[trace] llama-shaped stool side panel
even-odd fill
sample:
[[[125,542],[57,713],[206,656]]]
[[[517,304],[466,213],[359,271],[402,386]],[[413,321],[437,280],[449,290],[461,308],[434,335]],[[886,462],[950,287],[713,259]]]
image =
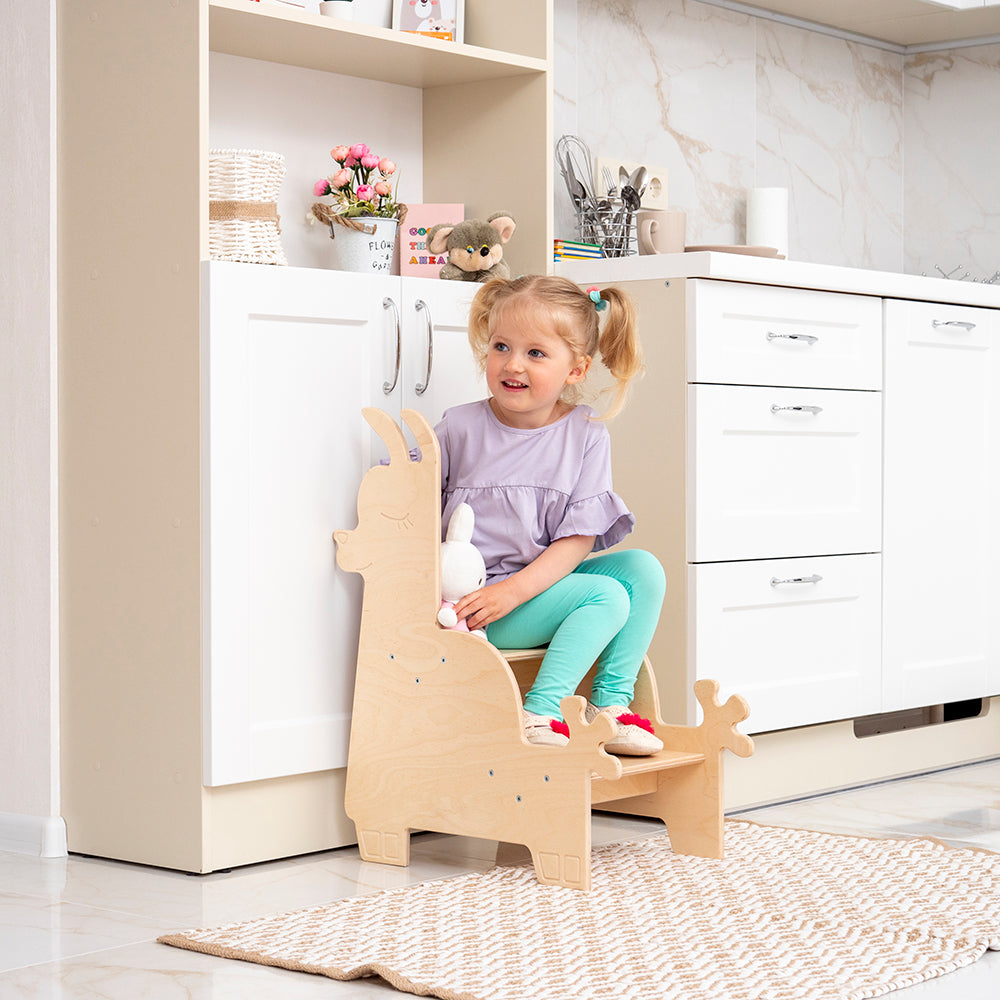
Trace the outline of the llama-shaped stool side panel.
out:
[[[440,601],[440,451],[434,432],[422,414],[405,409],[402,415],[421,449],[420,461],[411,460],[403,431],[386,412],[365,408],[363,416],[388,446],[390,463],[367,471],[359,492],[357,529],[335,532],[339,567],[363,575],[364,587],[345,805],[356,826],[363,859],[401,865],[409,864],[409,830],[422,829],[525,844],[531,852],[540,881],[589,889],[590,823],[590,783],[592,772],[615,778],[621,774],[621,763],[602,749],[613,732],[613,722],[603,716],[589,726],[583,721],[583,699],[565,703],[572,742],[565,748],[530,746],[523,737],[519,690],[507,662],[493,646],[479,636],[441,628],[435,620]]]

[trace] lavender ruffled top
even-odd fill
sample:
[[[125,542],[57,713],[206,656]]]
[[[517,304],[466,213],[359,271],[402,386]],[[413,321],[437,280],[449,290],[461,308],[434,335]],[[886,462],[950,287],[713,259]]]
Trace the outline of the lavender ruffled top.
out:
[[[448,409],[435,429],[441,447],[443,531],[458,503],[466,502],[473,508],[475,519],[473,542],[485,558],[488,583],[498,582],[529,564],[553,541],[572,535],[596,535],[593,551],[600,551],[619,543],[634,528],[634,517],[612,488],[610,437],[604,424],[591,419],[595,411],[581,404],[559,421],[537,429],[519,429],[506,426],[492,412],[487,399]]]

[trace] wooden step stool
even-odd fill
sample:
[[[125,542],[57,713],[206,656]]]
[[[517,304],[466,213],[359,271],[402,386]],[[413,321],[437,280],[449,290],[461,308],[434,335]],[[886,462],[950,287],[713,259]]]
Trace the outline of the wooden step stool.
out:
[[[736,694],[720,705],[716,681],[700,680],[694,686],[705,720],[696,727],[666,725],[661,719],[653,675],[647,659],[638,675],[633,711],[650,719],[665,748],[659,754],[635,758],[611,756],[602,748],[615,732],[614,721],[604,714],[588,725],[583,716],[590,677],[561,706],[571,734],[567,747],[534,746],[525,741],[521,716],[522,694],[529,688],[545,650],[500,651],[478,635],[440,628],[435,619],[440,603],[440,450],[432,428],[420,413],[401,411],[421,450],[421,459],[413,462],[401,427],[384,411],[367,407],[363,416],[388,446],[390,462],[368,470],[359,489],[357,529],[335,531],[339,567],[363,575],[364,588],[345,806],[356,825],[361,856],[368,861],[408,865],[410,830],[428,830],[526,845],[541,883],[590,889],[591,806],[664,820],[675,852],[713,858],[723,857],[722,750],[746,757],[753,752],[753,742],[734,727],[749,714],[745,700]]]

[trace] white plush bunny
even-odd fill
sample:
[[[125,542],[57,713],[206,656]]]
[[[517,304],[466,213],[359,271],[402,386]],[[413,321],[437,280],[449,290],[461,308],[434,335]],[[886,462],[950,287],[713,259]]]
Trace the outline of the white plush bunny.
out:
[[[455,603],[468,594],[485,585],[486,573],[483,557],[471,542],[474,524],[474,512],[467,503],[460,503],[453,512],[449,522],[445,540],[441,547],[441,580],[442,604],[437,616],[438,622],[446,628],[470,632],[465,620],[459,621],[454,611]],[[486,637],[485,630],[477,629],[473,633]]]

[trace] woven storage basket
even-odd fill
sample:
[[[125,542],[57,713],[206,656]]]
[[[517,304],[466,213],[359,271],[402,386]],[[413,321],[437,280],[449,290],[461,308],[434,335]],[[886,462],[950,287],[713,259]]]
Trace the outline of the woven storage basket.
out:
[[[209,250],[210,258],[251,263],[288,264],[281,245],[277,201],[285,170],[284,157],[279,153],[245,149],[210,149],[209,190]]]

